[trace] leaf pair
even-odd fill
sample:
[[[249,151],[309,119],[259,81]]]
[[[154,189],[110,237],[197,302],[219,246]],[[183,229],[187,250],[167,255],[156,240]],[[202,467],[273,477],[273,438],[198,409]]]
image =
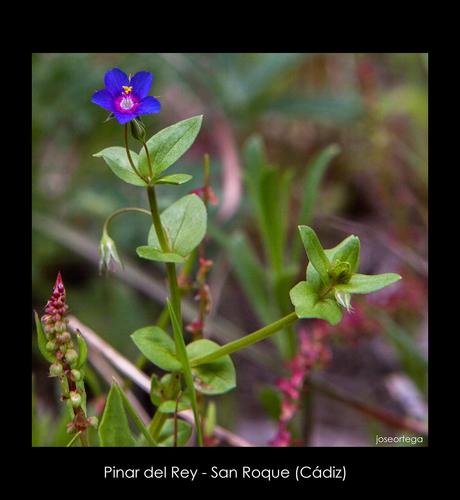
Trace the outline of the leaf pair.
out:
[[[351,294],[365,294],[377,291],[401,279],[399,275],[392,273],[388,273],[376,275],[366,275],[357,273],[360,257],[360,239],[353,235],[349,236],[335,247],[331,249],[324,250],[315,232],[309,226],[299,226],[300,233],[309,261],[306,274],[307,281],[302,281],[290,290],[291,301],[299,318],[316,318],[323,319],[334,325],[339,323],[342,318],[343,307],[349,309]]]
[[[176,354],[175,342],[164,330],[156,326],[150,326],[138,330],[131,335],[134,342],[147,359],[163,370],[171,372],[182,372],[182,366]],[[196,390],[207,395],[216,395],[225,393],[236,387],[236,380],[235,369],[231,358],[227,355],[213,362],[197,366],[192,368],[192,373]],[[186,351],[190,361],[208,354],[218,349],[219,345],[207,339],[201,339],[187,344]]]
[[[182,184],[190,180],[192,176],[188,174],[176,174],[161,176],[163,172],[179,159],[192,145],[201,127],[202,114],[179,122],[162,130],[150,138],[146,144],[152,165],[153,178],[151,183],[164,184]],[[147,186],[147,183],[136,174],[129,161],[126,149],[122,147],[109,147],[92,156],[102,157],[117,177],[130,184],[137,186]],[[143,177],[148,178],[150,174],[147,155],[143,147],[138,154],[130,150],[131,157],[135,166]]]

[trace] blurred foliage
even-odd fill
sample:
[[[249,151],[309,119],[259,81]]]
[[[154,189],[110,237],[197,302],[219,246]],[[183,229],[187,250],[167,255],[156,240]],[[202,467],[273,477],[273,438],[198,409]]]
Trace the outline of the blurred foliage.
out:
[[[195,145],[171,172],[192,173],[194,180],[182,187],[159,186],[159,200],[161,207],[202,185],[202,156],[207,151],[212,158],[212,187],[222,202],[225,162],[216,131],[223,122],[231,134],[244,175],[243,195],[233,216],[225,220],[216,220],[217,208],[210,207],[210,238],[206,256],[215,260],[223,254],[230,260],[232,280],[226,281],[226,297],[233,297],[218,310],[224,317],[237,318],[243,328],[270,321],[289,306],[283,299],[293,280],[302,275],[306,260],[298,245],[297,224],[312,224],[327,247],[337,243],[349,229],[339,225],[353,220],[396,243],[396,253],[371,236],[364,246],[361,272],[376,273],[390,270],[412,276],[411,288],[402,290],[415,306],[386,311],[386,339],[399,355],[401,366],[424,393],[426,389],[426,359],[412,346],[417,345],[425,315],[426,275],[415,268],[411,255],[427,259],[427,88],[428,56],[424,54],[88,54],[33,54],[32,179],[32,206],[34,213],[48,215],[83,233],[98,243],[104,219],[114,210],[123,206],[148,207],[144,190],[121,183],[93,154],[111,145],[122,145],[122,130],[114,120],[104,124],[105,112],[90,103],[91,94],[102,86],[104,72],[115,66],[128,72],[151,71],[155,75],[152,92],[162,102],[162,113],[145,119],[149,135],[171,123],[198,114],[204,114],[203,128]],[[113,277],[100,278],[94,265],[35,229],[33,233],[32,275],[33,306],[41,313],[58,270],[64,275],[71,311],[132,360],[137,352],[128,334],[156,320],[162,307]],[[111,232],[121,254],[136,258],[134,248],[145,243],[148,222],[140,216],[129,215],[130,220],[114,222]],[[248,301],[254,318],[240,316],[239,310],[243,301]],[[158,267],[138,261],[138,267],[158,276]],[[49,416],[44,411],[42,420],[35,423],[37,436]],[[225,403],[230,407],[237,402],[230,394]],[[418,289],[423,297],[414,298],[413,289]],[[218,416],[230,414],[218,408]]]

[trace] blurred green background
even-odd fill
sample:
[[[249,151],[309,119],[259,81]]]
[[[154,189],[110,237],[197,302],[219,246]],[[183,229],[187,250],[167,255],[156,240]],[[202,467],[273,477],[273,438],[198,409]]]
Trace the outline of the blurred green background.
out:
[[[162,267],[136,258],[135,247],[145,243],[149,224],[144,216],[130,213],[112,224],[111,235],[116,241],[126,268],[106,277],[99,275],[97,249],[103,222],[112,211],[123,206],[148,207],[144,190],[122,183],[94,153],[112,145],[123,145],[122,128],[115,120],[105,123],[106,112],[89,101],[93,92],[103,87],[104,72],[116,66],[131,74],[144,69],[154,74],[152,93],[162,102],[162,113],[144,117],[149,136],[165,126],[197,114],[204,114],[203,126],[195,144],[171,171],[191,173],[194,180],[180,187],[160,186],[158,199],[162,207],[203,184],[203,153],[211,154],[211,182],[220,204],[211,206],[207,255],[215,264],[209,280],[214,303],[207,334],[221,342],[250,331],[279,316],[285,307],[282,297],[274,307],[257,288],[260,273],[267,274],[270,283],[282,281],[280,293],[301,278],[306,260],[298,246],[297,224],[310,223],[328,248],[352,232],[360,237],[362,245],[362,272],[399,272],[404,278],[397,290],[375,294],[373,301],[379,311],[380,328],[364,328],[364,333],[333,345],[333,362],[319,374],[318,384],[326,383],[403,417],[426,420],[427,330],[427,98],[428,54],[33,54],[33,128],[32,199],[33,221],[32,276],[33,307],[41,313],[59,270],[63,275],[71,312],[131,360],[138,355],[128,334],[156,321],[161,311],[164,286]],[[266,444],[275,431],[275,424],[267,417],[259,398],[261,388],[274,383],[282,371],[282,351],[268,341],[246,355],[235,355],[239,385],[236,392],[217,399],[219,422],[258,444]],[[373,435],[389,431],[382,423],[354,411],[318,390],[309,445],[373,445]],[[60,404],[32,336],[34,354],[33,365],[36,408],[42,430],[58,415]],[[261,227],[265,222],[270,231],[279,225],[283,247],[278,272]],[[265,215],[257,212],[257,196],[270,188]],[[59,437],[36,432],[37,444],[60,444]],[[106,391],[107,383],[94,372],[93,396]],[[259,184],[253,179],[275,171],[273,184]],[[306,197],[316,202],[302,212]],[[188,322],[193,318],[193,303],[190,299]]]

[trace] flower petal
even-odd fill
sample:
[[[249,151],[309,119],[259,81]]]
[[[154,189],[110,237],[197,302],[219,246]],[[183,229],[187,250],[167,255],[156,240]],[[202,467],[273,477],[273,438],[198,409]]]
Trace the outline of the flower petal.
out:
[[[102,90],[96,91],[93,95],[91,99],[91,102],[101,107],[110,111],[113,111],[113,99],[112,95],[106,90],[104,89]]]
[[[137,113],[121,113],[117,111],[114,111],[114,114],[116,118],[120,124],[126,124],[137,116]]]
[[[161,104],[160,103],[155,97],[151,96],[148,96],[143,99],[142,99],[141,103],[137,109],[135,113],[139,115],[144,114],[148,114],[157,113],[159,112],[161,108]]]
[[[114,96],[120,94],[123,90],[123,85],[129,85],[129,79],[127,75],[122,71],[118,68],[114,68],[107,72],[104,78],[105,85],[108,92]]]
[[[152,85],[153,77],[152,73],[144,71],[142,71],[135,74],[131,80],[129,84],[133,86],[133,93],[141,99],[145,98],[149,93]]]

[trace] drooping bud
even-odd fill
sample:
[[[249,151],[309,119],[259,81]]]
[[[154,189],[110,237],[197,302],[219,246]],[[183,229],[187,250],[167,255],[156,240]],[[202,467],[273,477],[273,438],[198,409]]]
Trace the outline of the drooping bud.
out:
[[[82,400],[81,396],[78,392],[74,391],[70,391],[70,393],[69,394],[71,403],[74,408],[81,406]]]
[[[63,373],[63,367],[61,363],[56,362],[52,364],[51,363],[49,370],[49,376],[52,377],[58,377],[62,375]]]
[[[104,230],[99,246],[99,253],[100,257],[99,264],[99,271],[100,273],[109,271],[112,266],[112,262],[116,262],[120,265],[122,265],[115,243],[113,239],[109,237],[108,233]]]
[[[338,290],[335,290],[335,297],[338,303],[343,307],[349,312],[352,310],[351,303],[351,297],[350,293]]]

